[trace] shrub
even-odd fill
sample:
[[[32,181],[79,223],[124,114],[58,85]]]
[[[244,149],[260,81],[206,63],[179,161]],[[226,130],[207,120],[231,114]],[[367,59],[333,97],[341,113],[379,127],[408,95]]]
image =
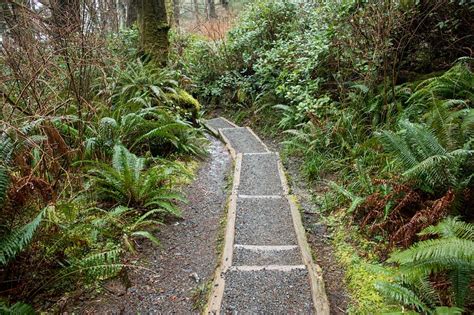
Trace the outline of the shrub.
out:
[[[90,186],[89,190],[102,201],[125,206],[133,207],[140,210],[154,210],[158,213],[168,214],[174,216],[180,216],[180,212],[172,201],[179,200],[183,201],[183,198],[169,188],[169,183],[170,177],[178,171],[178,166],[171,162],[164,165],[158,165],[150,168],[146,168],[146,163],[147,159],[138,157],[120,145],[115,145],[113,149],[113,155],[111,165],[99,162],[94,162],[94,167],[89,170],[90,181]]]

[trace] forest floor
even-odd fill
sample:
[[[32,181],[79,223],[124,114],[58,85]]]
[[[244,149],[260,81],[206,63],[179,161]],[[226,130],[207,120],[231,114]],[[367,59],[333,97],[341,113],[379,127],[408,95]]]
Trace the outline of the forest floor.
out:
[[[167,313],[171,312],[181,314],[198,313],[197,304],[205,302],[205,298],[206,286],[213,277],[218,258],[218,246],[221,221],[224,215],[227,197],[229,172],[231,168],[231,158],[224,145],[216,138],[208,136],[210,143],[208,150],[210,155],[201,163],[194,181],[183,190],[188,202],[181,206],[184,218],[173,223],[162,226],[156,236],[162,244],[157,247],[148,242],[142,242],[138,255],[129,255],[128,262],[141,267],[137,268],[128,268],[127,276],[107,282],[99,292],[92,293],[80,292],[76,293],[77,299],[72,299],[65,308],[69,313],[78,311],[82,314],[110,314]]]

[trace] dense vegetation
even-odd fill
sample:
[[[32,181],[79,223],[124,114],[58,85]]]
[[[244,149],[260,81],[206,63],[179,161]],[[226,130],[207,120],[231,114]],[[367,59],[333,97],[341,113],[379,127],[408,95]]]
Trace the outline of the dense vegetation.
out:
[[[322,214],[333,227],[336,235],[348,227],[351,232],[338,237],[335,246],[344,247],[348,240],[357,253],[347,260],[347,250],[339,251],[340,260],[347,266],[348,285],[354,298],[350,311],[363,314],[400,310],[398,304],[423,313],[456,313],[472,309],[472,282],[474,251],[472,240],[472,210],[474,206],[474,150],[473,145],[474,123],[474,75],[472,71],[473,21],[474,6],[464,1],[420,1],[346,2],[324,1],[308,4],[289,1],[258,1],[246,10],[224,40],[214,41],[188,36],[177,38],[175,44],[186,47],[183,54],[176,57],[197,86],[194,91],[204,103],[230,113],[234,118],[252,123],[265,133],[275,135],[283,131],[285,152],[302,160],[302,171],[308,179],[326,187],[326,192],[314,196]],[[371,269],[375,277],[361,277],[356,274]]]
[[[122,257],[128,252],[133,252],[144,238],[158,245],[158,240],[153,233],[160,225],[180,216],[178,203],[185,200],[178,191],[179,186],[192,178],[192,157],[204,156],[206,140],[197,122],[200,105],[184,88],[186,79],[179,72],[156,65],[148,55],[141,54],[137,29],[111,32],[110,16],[101,16],[101,23],[88,23],[87,17],[95,17],[94,7],[87,7],[81,22],[71,19],[72,12],[62,8],[59,25],[50,22],[48,9],[35,11],[14,3],[2,7],[6,22],[11,28],[3,34],[2,51],[0,59],[2,106],[0,113],[0,247],[2,313],[32,313],[32,308],[26,302],[39,310],[48,308],[46,300],[58,300],[58,295],[83,286],[93,288],[95,283],[125,272]]]
[[[82,3],[84,16],[76,16],[75,6],[43,10],[12,1],[2,5],[2,23],[9,26],[2,39],[0,92],[2,104],[0,115],[0,240],[1,290],[0,313],[33,313],[33,308],[48,309],[45,300],[81,286],[93,287],[100,281],[125,273],[123,257],[145,239],[158,244],[154,232],[158,226],[180,216],[178,204],[184,201],[178,187],[192,178],[191,161],[205,154],[205,141],[200,121],[202,110],[224,112],[283,142],[285,157],[301,160],[301,171],[314,186],[324,186],[313,196],[322,220],[332,228],[335,251],[346,271],[347,285],[353,298],[348,312],[367,314],[385,312],[400,313],[449,314],[470,313],[474,308],[473,284],[474,264],[474,142],[474,58],[474,5],[462,0],[412,1],[282,1],[260,0],[248,5],[227,34],[196,35],[169,28],[168,1],[143,1],[151,6],[119,29],[104,7]]]

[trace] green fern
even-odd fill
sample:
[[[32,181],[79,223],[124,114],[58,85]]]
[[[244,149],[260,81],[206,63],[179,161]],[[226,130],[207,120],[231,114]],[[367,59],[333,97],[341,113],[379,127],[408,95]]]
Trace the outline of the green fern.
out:
[[[429,106],[441,99],[454,99],[469,100],[471,103],[474,102],[474,75],[471,70],[469,65],[473,59],[471,58],[461,58],[452,68],[440,76],[425,80],[416,87],[416,92],[411,95],[407,102],[409,105],[407,113],[419,114],[428,110],[427,106]]]
[[[34,309],[31,305],[25,303],[19,302],[16,303],[10,306],[0,303],[0,314],[5,315],[32,315],[36,314],[36,313]]]
[[[160,149],[153,152],[157,155],[167,155],[171,153],[187,153],[199,156],[205,153],[204,146],[205,142],[200,131],[193,127],[188,123],[180,120],[164,110],[156,108],[147,108],[120,116],[117,120],[111,117],[105,117],[101,119],[98,127],[85,142],[85,152],[87,158],[97,158],[104,159],[112,155],[113,147],[117,144],[122,144],[134,151],[137,154],[146,152],[156,147]]]
[[[438,138],[433,131],[422,125],[411,123],[407,121],[400,122],[401,131],[397,133],[389,131],[384,131],[380,134],[380,138],[386,150],[393,154],[396,159],[404,170],[403,176],[416,182],[424,189],[430,192],[443,191],[449,187],[453,187],[458,189],[469,185],[471,180],[469,172],[463,172],[464,165],[474,153],[474,150],[467,148],[461,148],[450,151],[442,145]]]
[[[115,145],[111,165],[98,162],[95,163],[96,167],[92,168],[89,172],[91,183],[90,191],[94,192],[100,200],[107,201],[113,201],[120,205],[134,207],[138,209],[158,209],[164,213],[179,216],[180,212],[173,202],[177,200],[184,200],[182,196],[170,190],[165,183],[178,169],[175,164],[171,163],[161,166],[156,166],[146,169],[146,159],[138,157],[122,146]]]
[[[20,252],[25,249],[32,239],[35,232],[38,228],[42,220],[44,213],[44,209],[29,223],[19,228],[8,233],[0,238],[0,265],[5,265]]]
[[[474,241],[473,237],[474,225],[462,222],[455,218],[447,218],[435,226],[427,227],[419,235],[438,235],[439,239],[432,239],[419,242],[405,250],[393,253],[387,262],[397,263],[400,267],[395,283],[382,283],[378,284],[379,291],[389,298],[427,313],[434,313],[442,311],[441,309],[434,310],[433,307],[439,306],[440,302],[433,289],[429,287],[427,278],[434,273],[444,273],[449,276],[451,284],[451,292],[456,306],[462,308],[471,292],[470,287],[474,272]]]
[[[112,89],[112,95],[111,100],[114,108],[132,108],[132,111],[139,109],[137,108],[151,107],[164,104],[168,102],[170,93],[175,94],[178,84],[175,78],[177,73],[157,67],[151,63],[147,63],[137,60],[138,62],[130,63],[126,69],[117,68],[114,76],[108,80],[111,81],[110,85]]]
[[[14,144],[10,137],[6,134],[2,134],[0,137],[0,206],[2,206],[5,201],[8,188],[10,184],[10,172],[9,168],[11,161],[13,157]]]
[[[418,297],[416,293],[409,289],[397,283],[383,282],[380,281],[375,284],[377,290],[382,294],[389,299],[400,303],[404,305],[409,305],[413,307],[419,311],[426,313],[428,313],[428,308],[422,300]]]
[[[118,249],[105,252],[91,254],[81,259],[70,261],[70,266],[63,270],[60,277],[82,276],[84,280],[91,282],[91,281],[104,280],[116,276],[124,266],[120,261],[121,250]]]
[[[474,241],[474,225],[466,222],[460,221],[458,217],[448,217],[435,226],[429,226],[419,233],[420,236],[433,235],[438,235],[444,238],[459,238],[467,240]]]

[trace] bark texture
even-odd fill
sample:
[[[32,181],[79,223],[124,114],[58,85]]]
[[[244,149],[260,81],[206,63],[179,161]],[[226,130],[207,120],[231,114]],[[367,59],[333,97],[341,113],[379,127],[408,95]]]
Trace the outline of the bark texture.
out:
[[[179,25],[180,15],[180,0],[173,0],[173,17],[174,23],[175,25]]]
[[[138,21],[140,33],[140,47],[143,54],[149,57],[160,65],[162,66],[166,65],[169,49],[169,43],[168,34],[170,27],[167,14],[165,0],[140,0],[138,11]]]
[[[208,19],[213,19],[217,18],[217,16],[215,4],[214,0],[207,0],[207,8],[208,12],[207,13]]]
[[[130,27],[137,22],[138,16],[138,0],[127,0],[126,7],[126,23],[127,27]]]

